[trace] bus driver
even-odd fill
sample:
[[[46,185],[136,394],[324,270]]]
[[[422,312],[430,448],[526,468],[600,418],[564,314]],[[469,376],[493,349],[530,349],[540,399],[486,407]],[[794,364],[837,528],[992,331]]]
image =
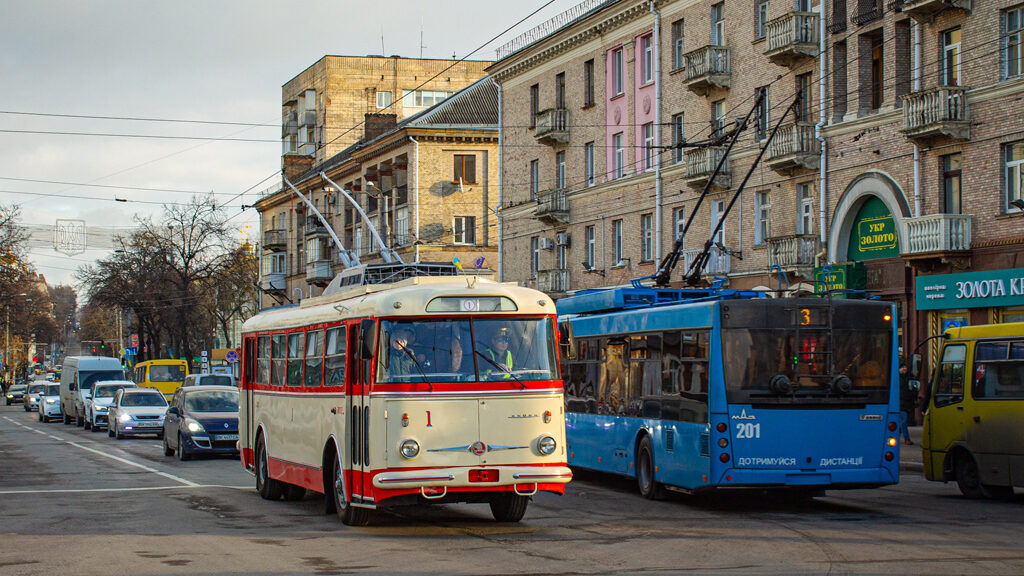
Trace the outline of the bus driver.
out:
[[[509,346],[511,339],[510,332],[507,327],[500,327],[493,332],[489,341],[489,346],[485,349],[484,353],[488,359],[502,371],[510,374],[513,366],[512,355]],[[490,377],[491,373],[497,370],[484,370],[485,378]],[[502,376],[508,379],[508,374]]]
[[[391,337],[391,340],[388,375],[391,376],[407,376],[416,373],[416,361],[413,350],[407,346],[412,338],[413,332],[410,328],[402,326],[398,328]]]

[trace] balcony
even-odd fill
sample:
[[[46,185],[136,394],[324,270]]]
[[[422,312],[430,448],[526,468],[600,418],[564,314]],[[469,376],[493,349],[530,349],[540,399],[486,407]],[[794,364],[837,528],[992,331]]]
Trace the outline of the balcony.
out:
[[[307,283],[312,285],[325,286],[335,277],[332,268],[332,261],[329,259],[320,259],[311,262],[307,262],[305,274]]]
[[[780,128],[770,143],[766,156],[766,163],[772,170],[784,174],[788,174],[802,169],[815,170],[819,167],[820,153],[820,142],[815,138],[814,129],[814,124],[809,122],[797,122]]]
[[[907,252],[902,255],[907,259],[945,258],[951,256],[960,256],[971,250],[971,215],[951,214],[935,214],[905,219],[907,234]]]
[[[537,200],[538,204],[535,210],[535,214],[536,218],[550,225],[565,224],[569,222],[569,204],[567,196],[568,190],[564,189],[555,189],[539,192]]]
[[[287,241],[286,230],[272,229],[270,230],[265,230],[263,233],[262,247],[267,250],[282,250],[286,248]]]
[[[300,125],[307,126],[316,126],[316,110],[306,110],[303,112],[298,114],[298,118]]]
[[[797,235],[766,238],[766,245],[768,256],[769,266],[777,265],[787,272],[796,272],[805,277],[811,276],[814,265],[815,256],[820,253],[822,248],[820,238],[816,235],[801,234]]]
[[[688,185],[692,187],[701,188],[705,186],[712,176],[719,160],[726,152],[726,147],[706,147],[686,152],[685,157],[687,172],[685,180]],[[729,188],[731,184],[731,174],[727,157],[713,185],[723,188]]]
[[[954,86],[941,86],[915,92],[902,96],[903,110],[903,131],[909,139],[923,140],[946,137],[958,140],[968,140],[970,136],[970,122],[966,96],[966,88]]]
[[[540,270],[537,274],[537,289],[553,297],[563,296],[569,291],[569,271],[566,269],[553,269],[551,270]]]
[[[819,30],[819,14],[806,12],[791,12],[767,22],[766,27],[767,40],[765,54],[774,63],[789,67],[807,58],[815,58],[818,54]]]
[[[712,88],[726,88],[730,87],[731,77],[730,50],[728,46],[707,45],[684,55],[685,67],[685,77],[684,82],[687,89],[699,95],[706,95]]]
[[[724,251],[715,246],[710,249],[709,257],[701,271],[701,276],[723,276],[728,274],[731,270],[731,256]],[[684,274],[688,274],[693,262],[702,249],[693,249],[684,251]]]
[[[286,284],[285,273],[281,272],[264,274],[260,281],[261,290],[267,293],[282,294],[286,291]]]
[[[950,9],[961,10],[969,12],[972,8],[972,0],[904,0],[902,7],[902,11],[918,21],[930,21],[939,13],[945,10]]]
[[[868,0],[859,2],[858,11],[855,15],[851,17],[851,23],[859,26],[863,26],[881,18],[885,12],[884,8],[878,0]]]
[[[535,120],[535,138],[537,142],[552,145],[569,142],[570,135],[569,126],[569,111],[564,108],[552,108],[537,113]]]
[[[319,238],[328,238],[329,234],[327,229],[319,218],[312,217],[306,219],[304,230],[304,232],[306,239]]]

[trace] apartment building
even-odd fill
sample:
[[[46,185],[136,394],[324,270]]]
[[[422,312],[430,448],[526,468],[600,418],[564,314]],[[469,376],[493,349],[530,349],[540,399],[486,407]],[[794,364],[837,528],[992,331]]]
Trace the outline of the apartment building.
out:
[[[398,259],[405,262],[452,262],[457,259],[465,268],[495,268],[497,260],[497,219],[492,210],[497,203],[498,90],[486,77],[428,109],[397,123],[395,114],[367,114],[358,142],[299,174],[286,174],[286,181],[267,190],[255,205],[262,218],[261,308],[317,295],[343,268]]]
[[[1017,262],[1024,247],[1020,207],[1024,153],[1024,116],[1021,33],[1024,4],[1011,1],[972,4],[967,0],[795,0],[685,1],[590,0],[504,46],[488,71],[502,87],[501,275],[560,296],[573,290],[622,284],[652,274],[692,217],[673,282],[679,284],[689,264],[710,244],[710,258],[699,273],[706,284],[721,278],[729,287],[813,290],[826,286],[866,289],[898,305],[903,347],[952,324],[1024,319],[1024,297]],[[752,115],[705,197],[701,197],[738,121]],[[996,280],[1005,281],[1005,296],[994,296]],[[975,291],[943,293],[965,284]]]

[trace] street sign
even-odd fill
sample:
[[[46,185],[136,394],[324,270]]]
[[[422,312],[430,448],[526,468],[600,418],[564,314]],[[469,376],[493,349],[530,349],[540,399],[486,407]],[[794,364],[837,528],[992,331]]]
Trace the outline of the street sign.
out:
[[[202,350],[201,353],[201,357],[205,359],[206,358],[208,357],[208,351],[204,350]]]
[[[138,354],[138,347],[136,346],[129,346],[124,349],[124,354],[126,355],[133,356],[137,356]]]
[[[239,359],[236,351],[231,350],[226,353],[226,361],[230,363],[236,363]]]
[[[131,334],[130,339],[131,343],[131,347],[137,348],[139,345],[139,337],[137,333],[135,334]]]

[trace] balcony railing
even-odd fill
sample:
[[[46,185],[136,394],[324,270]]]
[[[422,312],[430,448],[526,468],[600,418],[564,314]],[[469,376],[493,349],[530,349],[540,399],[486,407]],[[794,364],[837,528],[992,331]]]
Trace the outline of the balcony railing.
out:
[[[537,113],[535,120],[535,138],[538,142],[551,144],[560,143],[567,143],[570,137],[569,124],[569,111],[564,108],[552,108]]]
[[[276,273],[263,274],[260,284],[261,288],[264,292],[275,293],[283,293],[286,288],[286,284],[285,273],[281,272]]]
[[[731,73],[730,50],[727,46],[708,45],[684,54],[685,66],[685,81],[686,88],[700,95],[705,95],[713,88],[729,88],[731,81]]]
[[[819,15],[811,12],[791,12],[767,22],[766,27],[767,40],[765,54],[769,59],[778,64],[786,66],[790,66],[806,58],[812,58],[818,55],[819,21]]]
[[[908,252],[903,256],[918,256],[926,254],[946,252],[960,252],[970,250],[972,233],[971,226],[971,215],[949,214],[935,214],[906,219],[908,246]]]
[[[965,88],[956,86],[940,86],[915,92],[902,96],[903,106],[903,131],[909,138],[926,139],[943,136],[961,140],[970,139],[970,122]]]
[[[904,0],[902,7],[902,11],[917,20],[932,20],[939,13],[947,9],[952,9],[968,11],[972,10],[972,0]]]
[[[540,192],[537,199],[538,203],[535,212],[535,216],[540,220],[550,224],[561,224],[568,223],[569,219],[569,202],[567,196],[568,191],[565,189],[554,189]]]
[[[315,285],[326,285],[335,277],[332,268],[332,263],[330,259],[320,259],[311,262],[307,262],[306,271],[306,282]]]
[[[687,169],[686,180],[687,184],[694,187],[703,187],[711,177],[720,159],[726,152],[726,147],[706,147],[686,152],[685,161]],[[727,157],[715,181],[715,185],[724,188],[731,187],[731,174]]]
[[[874,21],[882,17],[884,13],[884,9],[879,2],[866,2],[865,5],[859,7],[858,13],[851,17],[851,23],[858,25],[864,25]]]
[[[820,150],[820,143],[814,135],[814,124],[809,122],[797,122],[780,128],[770,143],[766,156],[766,162],[771,169],[781,173],[786,173],[799,169],[817,170],[819,164]]]
[[[814,256],[821,252],[821,245],[820,238],[816,235],[794,235],[790,236],[766,238],[766,246],[768,253],[769,266],[777,265],[785,269],[814,267]]]
[[[569,289],[569,271],[566,269],[553,269],[551,270],[540,270],[537,274],[537,289],[548,294],[565,294]]]
[[[287,240],[286,231],[278,229],[272,229],[263,231],[263,248],[269,250],[274,250],[286,247]]]
[[[727,275],[731,270],[731,256],[717,247],[712,247],[709,253],[709,257],[701,271],[701,275],[714,276],[718,276]],[[684,274],[688,273],[694,260],[701,251],[701,249],[693,249],[684,251]]]
[[[326,237],[329,235],[327,229],[319,218],[313,217],[311,218],[306,218],[304,232],[306,237]]]

